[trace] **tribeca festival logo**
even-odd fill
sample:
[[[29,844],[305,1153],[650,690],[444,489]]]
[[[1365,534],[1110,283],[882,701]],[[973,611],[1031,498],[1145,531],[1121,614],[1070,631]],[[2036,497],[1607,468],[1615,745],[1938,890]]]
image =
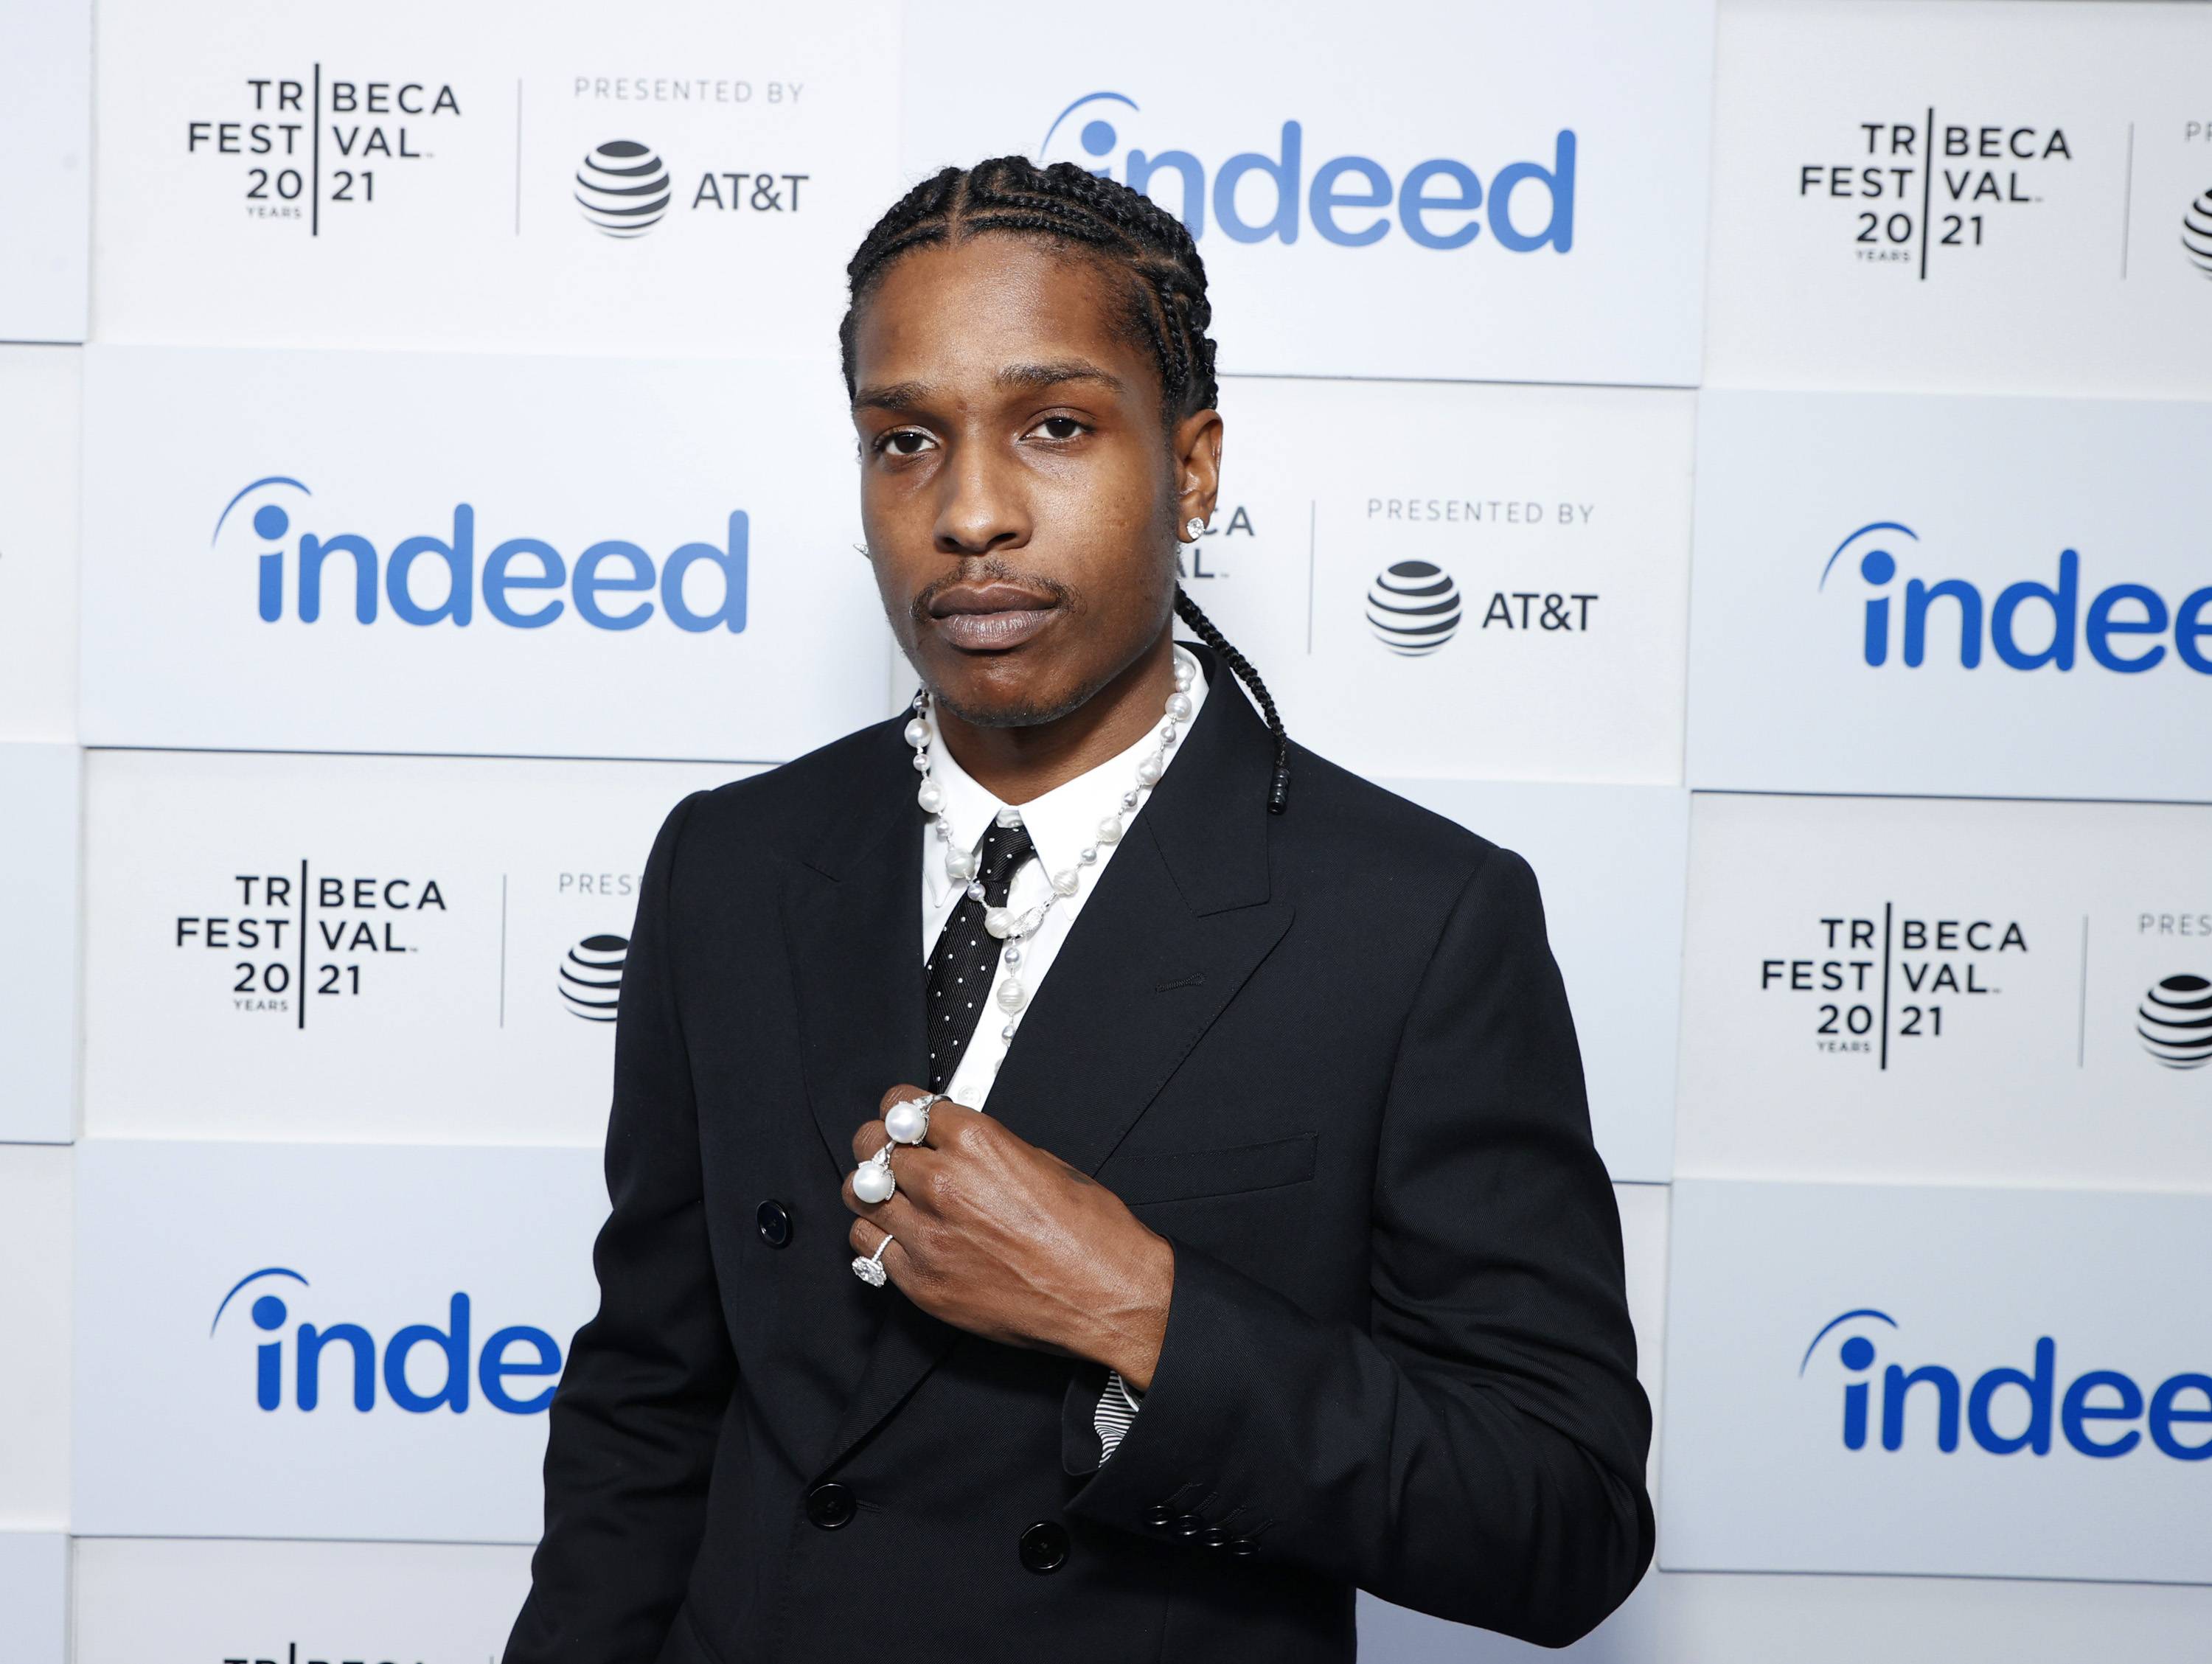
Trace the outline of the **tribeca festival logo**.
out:
[[[219,1302],[209,1333],[216,1339],[233,1301],[257,1284],[260,1289],[244,1307],[252,1329],[269,1338],[256,1344],[252,1380],[255,1403],[263,1412],[316,1412],[323,1400],[327,1359],[333,1396],[361,1413],[374,1412],[381,1398],[405,1412],[420,1415],[442,1408],[456,1414],[468,1412],[476,1396],[495,1410],[512,1415],[541,1414],[551,1404],[555,1388],[537,1382],[558,1376],[563,1363],[561,1348],[550,1333],[532,1325],[511,1325],[489,1333],[478,1350],[472,1345],[473,1303],[466,1292],[453,1292],[447,1302],[444,1326],[419,1321],[401,1327],[383,1345],[360,1322],[300,1323],[287,1331],[298,1290],[310,1287],[308,1278],[288,1266],[266,1266],[240,1278]]]
[[[2014,671],[2070,672],[2083,662],[2120,674],[2143,674],[2172,661],[2198,674],[2212,674],[2212,586],[2200,586],[2174,599],[2146,583],[2121,580],[2087,592],[2080,551],[2062,548],[2050,568],[2051,579],[2023,577],[1986,598],[1982,586],[1962,577],[1907,577],[1899,593],[1892,590],[1904,562],[1918,560],[1918,533],[1898,521],[1882,520],[1863,525],[1846,537],[1826,558],[1816,587],[1823,592],[1845,556],[1869,592],[1863,602],[1861,656],[1868,667],[1881,669],[1895,659],[1911,670],[1934,660],[1973,671],[1984,663],[1984,643],[1998,665]]]
[[[1122,130],[1141,110],[1136,100],[1118,91],[1097,91],[1077,98],[1053,119],[1034,155],[1041,163],[1066,160],[1151,195],[1177,214],[1195,240],[1204,240],[1210,225],[1233,242],[1295,244],[1307,222],[1323,240],[1343,247],[1364,247],[1400,234],[1419,248],[1444,251],[1468,246],[1482,235],[1511,253],[1527,253],[1547,246],[1564,255],[1573,247],[1577,137],[1571,128],[1556,131],[1551,162],[1516,160],[1497,168],[1486,182],[1465,161],[1439,157],[1416,161],[1396,178],[1381,161],[1353,153],[1316,161],[1308,181],[1304,124],[1294,119],[1283,120],[1270,154],[1258,149],[1239,152],[1211,167],[1191,149],[1126,148]],[[1172,198],[1158,194],[1163,183],[1176,186]]]
[[[1932,106],[1919,119],[1859,122],[1844,148],[1849,158],[1802,162],[1797,170],[1797,197],[1850,202],[1850,248],[1859,263],[1911,268],[1921,282],[1929,275],[1931,251],[1972,252],[1993,245],[1996,231],[2008,217],[2041,203],[2051,173],[2071,163],[2074,153],[2063,128],[2030,124],[1941,121]],[[1954,258],[1946,252],[1934,255],[1937,264]]]
[[[264,622],[314,624],[323,617],[326,586],[335,584],[334,604],[362,625],[375,625],[385,610],[406,626],[468,628],[479,615],[503,628],[545,629],[569,614],[591,629],[617,632],[637,629],[659,616],[685,633],[742,632],[746,625],[749,519],[744,509],[730,512],[724,544],[686,542],[659,561],[639,543],[611,538],[591,543],[570,561],[552,542],[533,535],[510,536],[489,546],[478,568],[477,511],[466,501],[451,507],[443,535],[422,530],[383,544],[358,531],[307,530],[313,491],[296,477],[270,475],[251,482],[231,496],[216,522],[210,546],[252,554],[258,616]]]
[[[305,1029],[310,1006],[327,999],[356,1000],[380,987],[386,965],[419,951],[421,928],[449,913],[444,891],[435,877],[368,877],[316,871],[303,859],[295,872],[234,874],[220,912],[176,914],[171,944],[179,950],[207,956],[222,967],[234,1012],[292,1016],[295,1028]]]
[[[1939,1042],[1956,1036],[1972,1010],[2004,992],[1999,979],[2014,963],[2024,964],[2030,950],[2027,934],[2017,919],[1899,917],[1895,902],[1884,902],[1878,915],[1839,914],[1814,920],[1808,950],[1761,958],[1758,988],[1804,1014],[1818,1052],[1874,1060],[1881,1071],[1889,1068],[1893,1042]]]
[[[316,62],[305,76],[249,77],[240,82],[237,100],[218,112],[187,122],[186,153],[230,167],[249,218],[301,222],[319,236],[324,210],[353,212],[389,200],[395,184],[434,156],[434,139],[462,117],[462,105],[452,84],[429,78],[361,79],[331,72]]]
[[[2092,1459],[2118,1459],[2145,1447],[2176,1461],[2212,1459],[2212,1374],[2179,1372],[2150,1387],[2118,1369],[2094,1368],[2071,1376],[2061,1393],[2057,1343],[2047,1334],[2033,1340],[2028,1369],[2002,1363],[1975,1375],[1941,1364],[1888,1363],[1881,1373],[1878,1399],[1871,1370],[1881,1355],[1875,1337],[1892,1345],[1902,1327],[1894,1317],[1871,1307],[1847,1309],[1820,1327],[1802,1357],[1797,1375],[1803,1379],[1827,1337],[1844,1329],[1833,1354],[1844,1376],[1840,1418],[1841,1442],[1847,1450],[1863,1451],[1875,1436],[1884,1453],[1929,1447],[1948,1455],[1960,1449],[1961,1420],[1978,1448],[1996,1456],[2052,1454],[2055,1431],[2074,1452]]]

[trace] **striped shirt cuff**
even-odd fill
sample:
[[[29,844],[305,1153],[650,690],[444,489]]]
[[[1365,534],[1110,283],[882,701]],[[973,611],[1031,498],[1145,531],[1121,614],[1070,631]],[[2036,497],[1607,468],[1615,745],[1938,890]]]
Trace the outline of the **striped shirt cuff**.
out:
[[[1132,1424],[1142,1401],[1142,1394],[1132,1392],[1118,1371],[1110,1371],[1094,1415],[1094,1424],[1102,1442],[1101,1463],[1110,1457]]]

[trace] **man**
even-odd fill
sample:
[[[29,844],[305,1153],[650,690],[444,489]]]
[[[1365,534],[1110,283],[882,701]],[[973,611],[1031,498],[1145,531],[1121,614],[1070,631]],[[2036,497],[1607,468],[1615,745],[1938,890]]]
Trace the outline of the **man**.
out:
[[[1140,195],[1073,168],[1005,157],[926,180],[884,216],[854,258],[843,352],[860,450],[864,529],[888,617],[924,686],[915,713],[677,808],[650,856],[626,976],[606,1157],[613,1211],[597,1246],[601,1309],[578,1336],[550,1414],[546,1530],[508,1661],[836,1659],[1339,1661],[1353,1655],[1353,1590],[1550,1644],[1584,1633],[1632,1589],[1651,1554],[1647,1406],[1636,1382],[1611,1187],[1591,1147],[1575,1037],[1525,863],[1287,743],[1261,679],[1176,589],[1177,550],[1213,513],[1222,448],[1203,267],[1183,228]],[[1172,641],[1178,609],[1200,641]]]

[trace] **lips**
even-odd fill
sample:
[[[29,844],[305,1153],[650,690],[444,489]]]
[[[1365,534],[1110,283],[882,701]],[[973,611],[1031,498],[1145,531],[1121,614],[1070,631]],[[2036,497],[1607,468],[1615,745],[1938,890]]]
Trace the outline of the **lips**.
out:
[[[940,639],[954,647],[974,652],[1003,651],[1025,643],[1045,628],[1058,604],[1053,596],[1010,583],[995,582],[975,586],[955,586],[933,596],[927,609]]]

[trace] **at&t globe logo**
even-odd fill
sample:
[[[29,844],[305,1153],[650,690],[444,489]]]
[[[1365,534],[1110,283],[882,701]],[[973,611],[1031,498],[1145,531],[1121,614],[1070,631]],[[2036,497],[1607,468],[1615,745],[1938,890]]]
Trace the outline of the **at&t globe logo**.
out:
[[[1549,164],[1520,159],[1494,168],[1486,180],[1468,162],[1447,157],[1421,159],[1397,172],[1379,159],[1357,153],[1309,160],[1304,124],[1286,118],[1265,149],[1249,149],[1210,164],[1193,149],[1130,143],[1144,125],[1138,100],[1119,91],[1097,91],[1075,99],[1052,120],[1034,155],[1043,164],[1065,160],[1150,195],[1179,216],[1195,240],[1216,228],[1233,242],[1296,244],[1307,225],[1325,242],[1352,249],[1402,239],[1422,249],[1450,252],[1484,238],[1513,254],[1547,247],[1565,255],[1573,246],[1577,137],[1571,128],[1555,132]]]
[[[1375,635],[1391,652],[1403,657],[1431,655],[1452,639],[1463,616],[1461,593],[1452,578],[1436,564],[1421,559],[1397,562],[1376,576],[1368,592],[1366,616]]]
[[[2212,279],[2212,189],[2207,189],[2196,198],[2184,214],[2180,241],[2185,256],[2202,275]]]
[[[2166,977],[2147,992],[2137,1011],[2136,1033],[2148,1054],[2165,1067],[2179,1070],[2196,1070],[2212,1060],[2212,981],[2201,975],[2185,973]]]
[[[559,992],[564,1005],[572,1016],[595,1023],[614,1023],[617,1017],[620,988],[629,946],[628,938],[612,934],[595,934],[584,938],[567,953],[559,970]]]
[[[641,236],[660,222],[666,214],[672,193],[669,170],[651,148],[631,139],[616,139],[601,144],[585,156],[576,175],[574,197],[586,221],[609,237],[627,240]]]

